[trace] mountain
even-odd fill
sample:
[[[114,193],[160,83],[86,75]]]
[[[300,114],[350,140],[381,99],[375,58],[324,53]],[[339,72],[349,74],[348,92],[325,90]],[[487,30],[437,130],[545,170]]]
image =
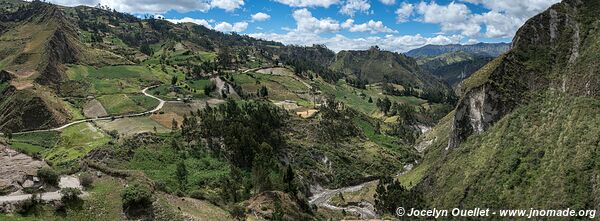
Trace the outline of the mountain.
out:
[[[460,51],[451,52],[436,56],[422,56],[416,58],[418,65],[423,69],[434,75],[439,77],[454,88],[465,79],[495,58],[493,57]]]
[[[34,219],[53,220],[235,220],[250,214],[268,220],[279,214],[283,220],[334,220],[379,217],[373,208],[374,198],[362,203],[360,212],[323,209],[333,196],[329,190],[366,182],[372,183],[381,177],[406,171],[406,165],[420,161],[422,156],[412,147],[416,138],[448,113],[456,102],[454,94],[440,79],[421,69],[413,58],[377,49],[336,53],[321,45],[293,46],[237,34],[226,34],[192,23],[175,24],[161,19],[135,17],[104,7],[63,7],[39,1],[0,0],[0,156],[3,160],[0,169],[26,174],[0,179],[0,220],[11,219],[14,212],[27,209],[27,204],[6,204],[6,195],[31,190],[56,191],[59,174],[81,181],[89,195],[73,204],[40,203],[33,211],[21,211]],[[18,166],[20,164],[48,166],[43,169]],[[359,204],[349,203],[339,208],[353,208]],[[310,196],[318,197],[316,201],[309,201]]]
[[[370,49],[365,51],[339,51],[331,67],[333,70],[344,73],[357,79],[366,80],[370,83],[385,82],[394,83],[408,87],[413,87],[428,90],[439,89],[445,91],[449,90],[448,86],[443,83],[437,78],[420,68],[415,60],[402,54],[381,50],[375,46]]]
[[[456,52],[460,51],[475,54],[482,56],[496,57],[505,52],[509,50],[511,46],[509,43],[476,43],[478,44],[468,45],[453,44],[447,45],[427,45],[420,48],[414,49],[404,53],[408,56],[412,57],[433,56],[437,56],[451,52]]]
[[[600,113],[600,64],[596,61],[600,48],[600,30],[597,23],[600,12],[600,2],[593,1],[565,0],[529,20],[517,32],[510,51],[491,62],[464,81],[460,100],[456,108],[433,129],[421,138],[422,147],[427,147],[424,162],[417,171],[427,170],[417,188],[431,207],[455,207],[472,208],[476,207],[507,208],[569,208],[573,209],[598,208],[600,200],[596,195],[600,190],[596,184],[599,175],[598,156]]]

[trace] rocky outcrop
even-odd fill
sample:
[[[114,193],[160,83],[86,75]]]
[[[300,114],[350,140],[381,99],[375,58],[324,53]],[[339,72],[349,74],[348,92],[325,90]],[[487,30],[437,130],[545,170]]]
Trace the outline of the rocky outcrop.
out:
[[[600,9],[593,1],[568,0],[554,6],[545,12],[529,20],[517,33],[513,41],[513,47],[502,59],[496,67],[484,73],[479,73],[477,77],[486,79],[466,89],[457,107],[447,149],[455,148],[472,134],[482,133],[520,104],[523,104],[540,92],[549,90],[576,96],[585,96],[596,97],[600,96],[600,64],[595,60],[600,50],[599,42],[595,36],[599,35],[600,21],[596,19]]]
[[[0,195],[6,195],[20,190],[24,188],[29,188],[39,184],[39,179],[36,178],[37,170],[48,165],[42,161],[36,160],[24,154],[18,152],[7,147],[0,145]]]

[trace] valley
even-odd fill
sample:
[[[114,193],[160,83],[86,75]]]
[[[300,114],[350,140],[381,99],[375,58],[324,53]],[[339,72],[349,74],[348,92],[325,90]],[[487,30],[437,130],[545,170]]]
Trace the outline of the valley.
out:
[[[262,39],[252,35],[218,31],[216,26],[170,20],[154,16],[123,13],[105,6],[65,6],[39,1],[0,0],[0,175],[0,220],[367,220],[372,219],[403,220],[396,208],[559,208],[594,209],[599,205],[597,151],[600,144],[599,64],[595,60],[600,40],[600,4],[590,1],[564,0],[524,23],[510,43],[429,44],[401,53],[374,46],[333,51],[325,45],[300,46]],[[303,14],[300,8],[293,19]]]

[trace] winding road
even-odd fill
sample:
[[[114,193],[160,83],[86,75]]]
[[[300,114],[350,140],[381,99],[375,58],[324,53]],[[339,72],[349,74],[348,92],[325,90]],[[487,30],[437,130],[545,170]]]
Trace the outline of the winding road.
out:
[[[309,199],[309,204],[319,207],[325,208],[333,210],[341,210],[355,214],[359,215],[359,218],[365,220],[372,219],[376,219],[380,218],[375,211],[374,205],[368,202],[364,201],[360,202],[358,206],[351,205],[344,207],[335,206],[330,204],[331,199],[341,193],[348,193],[361,191],[365,186],[378,182],[378,180],[363,183],[358,185],[340,188],[331,190],[327,189],[323,189],[318,186],[313,190],[310,191],[314,193]],[[402,176],[413,169],[413,164],[408,164],[404,166],[404,171],[396,175],[396,177]]]
[[[119,115],[114,115],[103,117],[89,118],[76,121],[68,123],[62,126],[56,128],[36,130],[17,132],[13,133],[14,135],[31,133],[42,132],[56,131],[60,131],[70,126],[82,123],[106,120],[111,120],[116,118],[135,117],[143,116],[154,113],[160,110],[165,105],[166,101],[148,93],[147,90],[160,86],[161,85],[154,85],[145,88],[141,91],[145,96],[150,97],[159,101],[159,103],[154,109],[140,113],[129,114]],[[2,132],[0,135],[4,135]]]
[[[374,207],[371,203],[365,202],[361,202],[359,206],[349,206],[343,207],[335,206],[330,204],[331,198],[341,193],[357,192],[364,188],[367,185],[377,181],[370,181],[359,185],[341,188],[332,190],[326,189],[320,190],[319,193],[314,194],[309,200],[309,204],[328,209],[335,210],[342,210],[354,214],[358,214],[360,219],[375,219],[379,218],[375,211]]]

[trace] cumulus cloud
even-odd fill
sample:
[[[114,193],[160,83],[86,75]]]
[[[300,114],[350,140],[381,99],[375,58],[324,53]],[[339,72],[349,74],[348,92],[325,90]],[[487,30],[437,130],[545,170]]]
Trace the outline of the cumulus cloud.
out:
[[[211,0],[211,6],[214,8],[219,8],[223,9],[227,11],[232,11],[236,9],[241,8],[244,4],[244,0]]]
[[[419,3],[416,8],[416,12],[421,16],[420,21],[428,23],[432,23],[439,24],[443,32],[459,32],[465,36],[474,37],[507,38],[513,37],[519,27],[523,25],[527,19],[543,11],[561,0],[533,0],[529,1],[515,0],[505,0],[501,1],[493,0],[463,0],[461,1],[480,5],[489,10],[488,12],[477,14],[472,13],[466,5],[462,3],[451,2],[447,5],[439,5],[435,2],[428,3],[424,2]],[[482,26],[485,26],[485,30],[482,34]],[[403,20],[398,15],[398,20]]]
[[[295,20],[297,24],[297,28],[294,30],[297,32],[321,33],[326,32],[336,32],[340,31],[340,26],[339,22],[333,19],[329,18],[320,19],[313,17],[311,12],[306,9],[300,9],[294,11],[292,15]]]
[[[185,17],[181,19],[166,19],[166,20],[176,24],[181,23],[193,23],[204,26],[211,29],[214,28],[209,24],[214,21],[212,21],[203,19],[198,19],[187,17]]]
[[[421,15],[420,21],[427,23],[431,23],[440,24],[442,32],[461,32],[461,34],[468,36],[474,36],[480,32],[481,26],[475,21],[471,19],[473,16],[468,7],[464,4],[452,2],[447,5],[439,5],[435,2],[426,3],[421,1],[416,8],[417,12]]]
[[[347,19],[343,24],[342,22],[341,27],[347,29],[351,32],[370,32],[371,34],[382,33],[396,33],[398,32],[384,25],[382,21],[377,21],[371,20],[365,23],[359,24],[354,24],[354,20],[352,19]]]
[[[414,5],[406,2],[403,2],[400,7],[396,10],[397,19],[396,19],[398,23],[403,23],[408,21],[409,17],[413,14],[414,10]]]
[[[379,0],[382,4],[389,5],[393,5],[395,4],[395,0]]]
[[[255,14],[254,13],[251,17],[253,22],[254,21],[265,21],[271,18],[271,16],[265,13],[260,12]]]
[[[350,16],[354,16],[356,12],[368,12],[371,6],[367,0],[347,0],[341,8],[340,13]]]
[[[274,0],[276,1],[283,4],[294,7],[323,7],[327,8],[331,6],[332,5],[340,3],[340,0]]]
[[[174,10],[180,12],[200,11],[205,12],[213,8],[219,8],[230,11],[240,8],[244,5],[244,0],[171,0],[167,1],[161,0],[50,0],[49,2],[60,5],[71,6],[85,5],[89,6],[104,5],[121,12],[134,13],[163,13],[170,10]]]
[[[312,33],[300,33],[290,32],[285,34],[269,33],[258,33],[250,34],[250,36],[257,38],[269,40],[275,40],[287,44],[302,45],[323,44],[334,51],[349,50],[365,50],[377,44],[381,49],[399,52],[404,52],[430,44],[436,44],[440,45],[447,44],[457,44],[461,42],[462,37],[458,35],[446,36],[441,35],[429,38],[418,35],[388,35],[383,37],[375,36],[360,38],[349,38],[340,34],[328,38]]]
[[[246,30],[248,26],[248,23],[246,22],[237,22],[233,24],[231,24],[227,22],[222,22],[216,25],[215,25],[214,29],[218,31],[225,32],[242,32]]]

